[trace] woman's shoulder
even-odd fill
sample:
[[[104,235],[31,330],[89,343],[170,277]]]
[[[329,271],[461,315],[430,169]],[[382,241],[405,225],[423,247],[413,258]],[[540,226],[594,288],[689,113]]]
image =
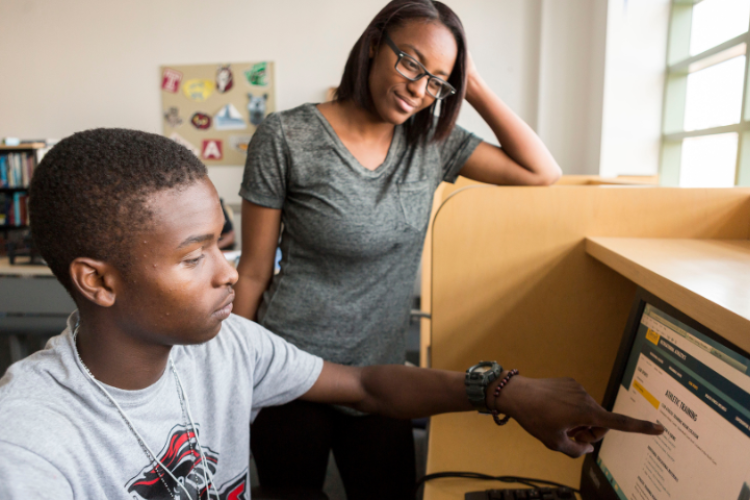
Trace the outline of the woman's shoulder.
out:
[[[307,103],[294,108],[270,113],[264,119],[257,127],[254,136],[257,136],[256,141],[274,138],[279,141],[284,142],[288,142],[290,135],[293,136],[297,135],[296,130],[305,124],[311,122],[313,113],[307,108]]]
[[[305,144],[309,145],[310,143],[319,141],[325,139],[325,131],[321,124],[317,110],[314,103],[307,103],[296,107],[269,115],[265,120],[270,122],[267,126],[273,128],[275,132],[284,137],[284,140],[291,146]]]
[[[309,125],[316,115],[315,110],[315,104],[311,103],[306,103],[296,107],[270,114],[266,119],[267,120],[271,119],[274,125],[280,126],[284,128],[295,127],[306,124]]]

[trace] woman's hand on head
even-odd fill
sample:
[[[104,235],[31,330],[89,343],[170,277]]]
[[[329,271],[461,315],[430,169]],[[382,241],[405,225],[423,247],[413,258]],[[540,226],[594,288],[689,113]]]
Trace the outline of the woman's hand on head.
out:
[[[549,151],[534,131],[499,98],[479,74],[471,55],[467,50],[465,59],[466,81],[465,99],[480,115],[493,131],[500,147],[493,146],[482,142],[469,158],[460,172],[462,176],[481,182],[499,185],[515,185],[544,186],[552,184],[558,180],[562,172]]]
[[[480,77],[471,54],[467,49],[466,54],[466,61],[465,63],[466,69],[467,89],[466,98],[468,100],[472,98],[468,95],[474,90],[472,88],[474,83],[476,83]]]
[[[572,457],[577,457],[593,451],[593,443],[599,442],[610,429],[654,435],[661,434],[665,429],[659,424],[636,419],[606,411],[590,396],[580,384],[569,378],[549,379],[533,379],[517,376],[511,379],[501,392],[498,398],[491,396],[492,392],[488,389],[489,408],[494,408],[513,417],[527,431],[549,448]]]

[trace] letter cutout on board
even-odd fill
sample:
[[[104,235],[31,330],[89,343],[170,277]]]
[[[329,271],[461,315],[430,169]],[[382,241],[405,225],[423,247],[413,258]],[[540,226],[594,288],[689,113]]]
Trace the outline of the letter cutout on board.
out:
[[[222,149],[222,141],[217,139],[208,139],[202,141],[202,158],[205,160],[220,160],[223,158]]]
[[[161,88],[166,91],[173,93],[177,93],[183,76],[181,72],[169,68],[165,68],[162,75],[162,83]]]

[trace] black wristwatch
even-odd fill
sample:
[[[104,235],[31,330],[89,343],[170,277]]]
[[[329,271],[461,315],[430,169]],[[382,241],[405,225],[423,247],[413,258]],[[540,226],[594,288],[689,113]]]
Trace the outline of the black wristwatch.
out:
[[[465,377],[465,383],[467,396],[472,405],[481,413],[489,413],[491,412],[486,403],[487,388],[491,382],[498,379],[503,369],[496,361],[483,361],[467,369]]]

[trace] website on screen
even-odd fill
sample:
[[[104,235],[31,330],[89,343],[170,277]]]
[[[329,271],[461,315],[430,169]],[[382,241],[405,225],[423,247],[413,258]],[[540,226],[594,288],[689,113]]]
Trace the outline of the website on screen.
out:
[[[612,411],[641,419],[657,421],[667,429],[661,436],[647,436],[611,431],[603,441],[597,463],[622,500],[710,499],[715,500],[750,500],[750,377],[747,372],[750,361],[648,304],[644,311],[634,345]]]

